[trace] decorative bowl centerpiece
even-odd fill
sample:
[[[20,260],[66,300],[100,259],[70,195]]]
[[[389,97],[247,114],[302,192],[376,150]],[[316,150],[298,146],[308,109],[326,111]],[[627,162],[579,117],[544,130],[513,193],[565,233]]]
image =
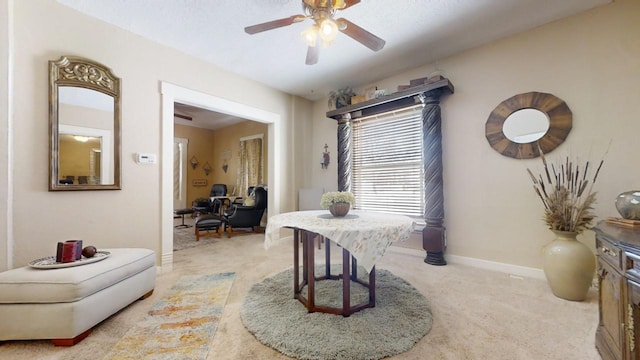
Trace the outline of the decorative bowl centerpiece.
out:
[[[632,220],[640,220],[640,190],[634,190],[621,193],[616,199],[615,205],[617,210],[621,216],[625,219]]]
[[[347,215],[350,209],[351,205],[355,203],[355,198],[352,193],[348,192],[334,191],[336,192],[328,192],[322,195],[320,204],[323,209],[328,209],[333,216],[338,217],[343,217]]]

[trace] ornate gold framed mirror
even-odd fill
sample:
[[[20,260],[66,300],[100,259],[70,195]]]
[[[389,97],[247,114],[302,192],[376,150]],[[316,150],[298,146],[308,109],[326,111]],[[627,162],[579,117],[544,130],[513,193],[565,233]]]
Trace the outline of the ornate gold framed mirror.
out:
[[[572,112],[564,101],[551,94],[536,92],[531,92],[516,95],[500,103],[491,113],[485,125],[485,135],[492,148],[505,156],[520,159],[534,158],[540,155],[538,145],[545,154],[550,152],[562,143],[568,135],[572,127]]]
[[[100,190],[121,190],[120,163],[121,159],[120,140],[121,119],[120,114],[120,79],[113,74],[109,68],[99,63],[80,57],[62,56],[58,61],[49,61],[49,114],[50,146],[49,191]]]

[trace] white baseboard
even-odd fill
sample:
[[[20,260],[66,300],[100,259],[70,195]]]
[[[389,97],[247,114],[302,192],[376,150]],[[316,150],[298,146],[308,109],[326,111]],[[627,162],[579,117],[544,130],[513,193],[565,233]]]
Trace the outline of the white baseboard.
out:
[[[171,272],[173,269],[173,252],[169,253],[162,254],[161,260],[161,264],[158,270],[159,270],[158,273],[164,273]]]
[[[543,270],[539,269],[503,263],[496,262],[474,258],[454,255],[447,255],[445,252],[445,259],[447,263],[465,265],[488,270],[500,272],[515,276],[546,280]],[[417,256],[423,259],[426,257],[426,252],[423,250],[404,248],[396,246],[392,246],[387,250],[390,251],[397,252]]]

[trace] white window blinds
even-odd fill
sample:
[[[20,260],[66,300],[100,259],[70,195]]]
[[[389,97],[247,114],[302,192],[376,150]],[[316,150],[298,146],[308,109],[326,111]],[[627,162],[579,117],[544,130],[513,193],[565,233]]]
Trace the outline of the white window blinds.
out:
[[[421,217],[424,213],[423,135],[422,128],[422,105],[417,105],[409,108],[354,120],[352,124],[352,157],[351,190],[355,196],[357,209]]]

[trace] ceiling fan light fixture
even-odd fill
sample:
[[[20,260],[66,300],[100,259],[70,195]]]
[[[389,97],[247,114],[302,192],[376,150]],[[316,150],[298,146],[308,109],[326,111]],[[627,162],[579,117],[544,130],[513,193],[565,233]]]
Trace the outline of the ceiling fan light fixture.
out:
[[[318,33],[318,29],[317,25],[314,24],[305,30],[301,33],[302,37],[307,44],[307,45],[311,47],[315,47],[317,42]]]
[[[321,38],[325,44],[332,44],[335,39],[337,35],[338,31],[338,26],[334,20],[330,18],[326,18],[320,23],[319,28],[319,34]]]

